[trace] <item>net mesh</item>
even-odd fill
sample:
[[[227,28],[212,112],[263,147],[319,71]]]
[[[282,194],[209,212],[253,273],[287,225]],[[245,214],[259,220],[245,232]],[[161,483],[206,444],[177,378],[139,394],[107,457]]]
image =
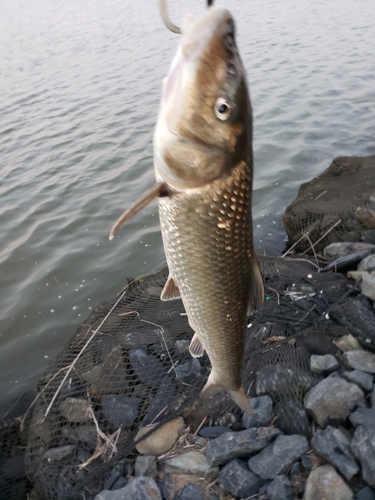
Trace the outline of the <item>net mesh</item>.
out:
[[[26,456],[27,473],[41,499],[57,500],[77,498],[91,499],[101,490],[113,467],[133,450],[137,430],[151,423],[161,425],[181,414],[188,426],[195,430],[204,416],[208,418],[206,424],[226,424],[235,429],[241,428],[240,411],[226,395],[217,395],[211,400],[201,400],[198,396],[208,377],[210,366],[207,356],[192,360],[188,348],[193,333],[189,326],[181,300],[160,302],[160,294],[168,275],[166,269],[158,273],[132,281],[116,299],[99,305],[79,328],[67,348],[53,361],[38,386],[38,397],[31,423]],[[316,264],[307,257],[290,258],[259,258],[266,285],[267,296],[263,311],[250,317],[247,331],[243,380],[245,391],[252,396],[268,393],[273,399],[277,426],[286,433],[310,435],[309,423],[303,407],[303,398],[306,392],[322,378],[310,371],[310,354],[339,353],[332,339],[343,334],[353,333],[368,349],[375,346],[374,313],[368,300],[357,292],[353,284],[341,275],[332,273],[318,273]],[[361,324],[357,319],[360,310]]]
[[[320,175],[307,183],[301,185],[296,200],[287,208],[283,219],[290,245],[294,245],[297,252],[307,252],[312,253],[312,244],[316,252],[320,251],[331,243],[345,241],[375,243],[375,156],[367,157],[339,157],[334,159],[328,169]]]

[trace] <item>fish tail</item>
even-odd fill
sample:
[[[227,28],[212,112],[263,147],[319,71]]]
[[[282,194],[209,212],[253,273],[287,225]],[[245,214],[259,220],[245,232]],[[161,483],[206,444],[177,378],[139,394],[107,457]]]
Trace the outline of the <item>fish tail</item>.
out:
[[[250,402],[246,395],[242,386],[236,390],[232,390],[214,382],[214,378],[212,375],[212,370],[211,373],[206,384],[202,390],[200,397],[206,399],[211,397],[218,392],[226,392],[235,403],[245,412],[251,415],[253,414],[253,410],[251,406]]]

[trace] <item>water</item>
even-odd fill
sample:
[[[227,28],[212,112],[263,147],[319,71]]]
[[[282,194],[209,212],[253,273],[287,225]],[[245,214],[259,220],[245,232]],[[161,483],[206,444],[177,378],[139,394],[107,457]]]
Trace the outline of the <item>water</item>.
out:
[[[152,134],[158,107],[161,85],[179,38],[166,30],[160,19],[156,1],[120,0],[54,0],[4,0],[1,5],[0,26],[0,265],[1,287],[0,314],[0,416],[20,394],[34,386],[50,361],[67,343],[77,327],[87,316],[95,303],[114,297],[131,277],[161,269],[164,259],[155,204],[151,205],[121,229],[113,242],[108,241],[109,228],[125,208],[153,183]],[[281,216],[288,204],[295,198],[299,185],[324,170],[336,155],[374,155],[375,123],[373,117],[375,94],[374,78],[375,22],[372,0],[293,1],[259,0],[224,0],[220,3],[229,8],[237,21],[239,47],[248,74],[254,113],[255,180],[254,185],[254,225],[257,250],[272,255],[278,255],[285,245]],[[183,12],[199,13],[205,2],[169,0],[170,16],[179,25]]]

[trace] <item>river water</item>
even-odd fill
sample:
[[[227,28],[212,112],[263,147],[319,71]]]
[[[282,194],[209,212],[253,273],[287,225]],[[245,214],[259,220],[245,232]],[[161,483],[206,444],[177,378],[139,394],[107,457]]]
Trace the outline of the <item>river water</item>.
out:
[[[3,0],[0,9],[0,287],[0,417],[18,396],[34,386],[53,357],[64,347],[96,302],[114,297],[126,283],[126,279],[161,269],[165,263],[155,202],[121,229],[113,242],[108,241],[109,228],[126,207],[153,184],[152,137],[162,83],[179,40],[162,25],[156,0],[32,0]],[[373,0],[282,0],[224,0],[220,3],[231,10],[237,22],[238,44],[247,71],[254,112],[254,226],[257,251],[277,256],[285,245],[281,215],[295,197],[300,184],[323,171],[336,155],[374,155],[375,55],[375,8]],[[169,0],[170,15],[178,25],[186,11],[199,13],[205,2]]]

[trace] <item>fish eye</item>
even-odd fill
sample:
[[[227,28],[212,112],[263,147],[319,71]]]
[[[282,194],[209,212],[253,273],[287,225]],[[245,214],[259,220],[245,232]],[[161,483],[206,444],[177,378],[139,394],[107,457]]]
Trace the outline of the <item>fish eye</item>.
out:
[[[218,118],[223,121],[228,120],[231,114],[232,108],[228,100],[224,98],[221,97],[217,99],[214,107],[215,113]]]

